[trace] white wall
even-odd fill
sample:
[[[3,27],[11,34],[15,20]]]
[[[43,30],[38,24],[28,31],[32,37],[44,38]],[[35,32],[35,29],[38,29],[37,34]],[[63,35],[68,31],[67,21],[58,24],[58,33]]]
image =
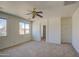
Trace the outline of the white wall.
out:
[[[70,17],[64,17],[62,18],[61,19],[61,42],[64,43],[72,43],[72,18]]]
[[[18,44],[31,40],[31,33],[27,35],[19,35],[19,22],[23,20],[24,19],[14,16],[12,16],[12,15],[0,12],[0,17],[6,18],[7,20],[7,36],[5,37],[0,37],[0,49],[12,46]],[[31,23],[27,21],[27,23],[30,23],[31,25]]]
[[[59,44],[61,43],[61,33],[60,35],[61,29],[61,23],[60,25],[61,22],[60,21],[61,17],[57,16],[54,17],[46,18],[39,19],[39,18],[34,21],[32,25],[33,27],[32,28],[32,32],[33,40],[40,41],[41,39],[41,26],[46,25],[46,42],[54,43]]]
[[[39,20],[32,23],[32,34],[33,40],[40,41],[41,37],[41,33],[39,32],[41,32],[40,27],[40,21]]]
[[[73,15],[72,20],[73,18],[72,25],[72,44],[74,48],[75,48],[78,53],[79,53],[79,8],[78,8]]]

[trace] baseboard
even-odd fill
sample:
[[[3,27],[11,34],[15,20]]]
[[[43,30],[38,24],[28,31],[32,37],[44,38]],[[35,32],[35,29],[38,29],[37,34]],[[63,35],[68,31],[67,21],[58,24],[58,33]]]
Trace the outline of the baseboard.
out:
[[[28,40],[30,41],[26,41],[15,45],[8,47],[0,49],[0,51],[11,48],[21,45],[27,43],[31,41],[34,41],[32,40]]]
[[[61,44],[73,44],[71,43],[65,42],[61,42]]]

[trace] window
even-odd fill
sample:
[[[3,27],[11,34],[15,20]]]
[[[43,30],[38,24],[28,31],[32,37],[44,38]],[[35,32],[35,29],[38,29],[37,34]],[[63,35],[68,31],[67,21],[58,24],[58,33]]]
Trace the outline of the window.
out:
[[[25,24],[25,34],[29,34],[29,24]]]
[[[29,29],[30,31],[29,27],[29,24],[22,22],[20,22],[19,25],[20,27],[19,32],[21,35],[28,34],[30,33]]]
[[[24,23],[20,22],[22,23],[19,23],[20,27],[19,33],[22,34],[24,34]]]
[[[0,36],[6,36],[7,35],[6,30],[6,25],[7,21],[4,19],[0,19]]]

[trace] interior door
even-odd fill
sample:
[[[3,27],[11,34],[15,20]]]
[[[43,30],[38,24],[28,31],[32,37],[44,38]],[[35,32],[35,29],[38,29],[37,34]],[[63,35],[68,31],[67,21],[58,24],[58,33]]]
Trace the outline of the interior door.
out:
[[[70,18],[62,18],[61,21],[61,42],[64,43],[71,43],[72,41],[72,19]]]
[[[46,25],[43,25],[43,39],[46,39]]]

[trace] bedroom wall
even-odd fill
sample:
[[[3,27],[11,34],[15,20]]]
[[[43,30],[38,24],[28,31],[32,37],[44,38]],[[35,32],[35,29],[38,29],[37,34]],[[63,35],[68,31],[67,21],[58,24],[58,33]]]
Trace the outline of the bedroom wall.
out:
[[[32,36],[33,40],[38,41],[42,40],[41,39],[41,33],[39,32],[41,32],[40,28],[41,24],[40,26],[40,21],[38,19],[36,22],[35,20],[32,24]]]
[[[33,21],[32,25],[33,27],[32,27],[32,36],[34,41],[35,40],[35,41],[40,41],[41,40],[41,26],[46,25],[46,42],[49,42],[49,43],[56,43],[56,44],[60,44],[61,43],[61,21],[60,21],[61,20],[61,17],[59,15],[53,14],[53,12],[55,13],[54,11],[52,12],[52,10],[51,11],[49,9],[39,9],[43,11],[43,18],[39,18],[39,17],[37,17],[34,19],[35,21]],[[52,12],[52,13],[51,13]]]
[[[31,41],[31,33],[26,35],[19,35],[19,22],[22,21],[23,21],[23,19],[19,17],[12,15],[6,13],[0,12],[0,17],[6,18],[7,22],[7,36],[5,37],[0,37],[0,49],[6,48],[11,46],[25,42],[29,41],[30,39]],[[31,26],[31,22],[30,22],[26,20],[28,24],[29,23],[30,23],[30,27]],[[31,32],[31,27],[30,29]]]
[[[76,51],[79,53],[79,7],[74,13],[72,17],[72,44]]]
[[[60,35],[61,30],[60,21],[60,17],[52,17],[51,19],[47,20],[46,19],[46,23],[43,19],[43,21],[41,20],[37,20],[33,22],[32,26],[33,26],[32,30],[33,40],[40,41],[41,39],[41,26],[46,25],[46,42],[54,43],[59,44],[61,43],[61,33]]]

